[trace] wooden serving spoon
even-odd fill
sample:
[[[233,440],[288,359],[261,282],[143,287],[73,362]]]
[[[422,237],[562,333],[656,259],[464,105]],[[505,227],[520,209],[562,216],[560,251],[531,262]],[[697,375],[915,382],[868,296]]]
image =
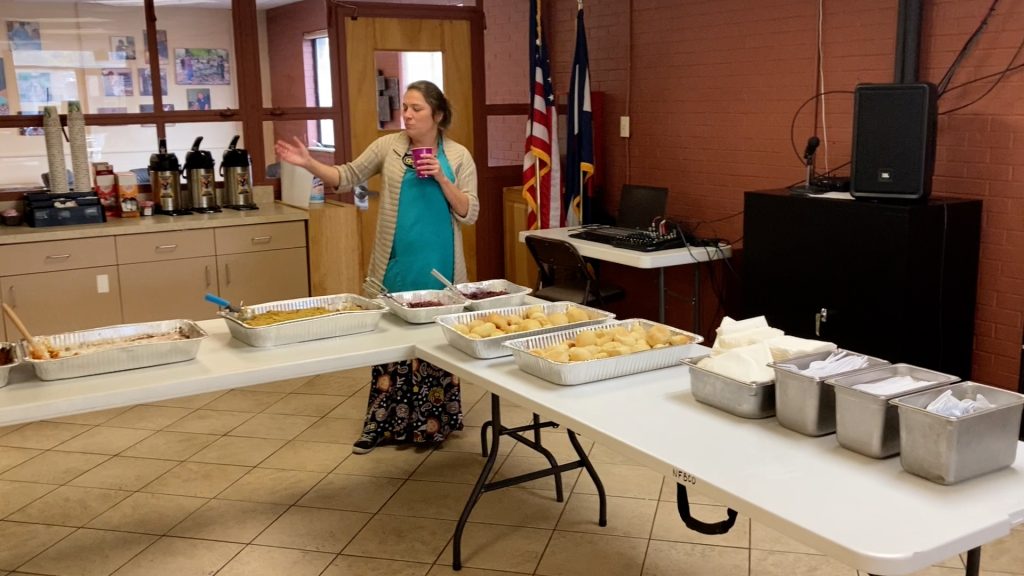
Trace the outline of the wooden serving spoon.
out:
[[[45,346],[38,343],[25,326],[19,317],[11,307],[6,303],[0,303],[5,313],[14,324],[28,343],[30,349],[31,355],[34,359],[46,359],[48,356]]]

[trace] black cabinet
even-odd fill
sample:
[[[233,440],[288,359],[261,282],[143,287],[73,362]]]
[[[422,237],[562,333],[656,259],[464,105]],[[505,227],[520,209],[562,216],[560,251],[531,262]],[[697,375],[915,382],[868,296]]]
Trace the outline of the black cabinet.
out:
[[[895,362],[904,362],[949,373],[965,379],[970,378],[982,201],[938,197],[922,203],[898,204],[797,196],[784,191],[746,192],[744,220],[744,303],[747,316],[765,315],[771,325],[793,335],[831,341],[844,348]]]

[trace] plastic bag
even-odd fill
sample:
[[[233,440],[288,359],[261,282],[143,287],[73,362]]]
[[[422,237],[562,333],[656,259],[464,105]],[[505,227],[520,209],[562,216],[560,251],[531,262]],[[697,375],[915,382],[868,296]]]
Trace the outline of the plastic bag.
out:
[[[951,390],[947,390],[929,404],[926,409],[931,412],[948,417],[962,417],[995,407],[982,395],[978,394],[974,400],[967,398],[960,400],[956,399],[953,395]]]

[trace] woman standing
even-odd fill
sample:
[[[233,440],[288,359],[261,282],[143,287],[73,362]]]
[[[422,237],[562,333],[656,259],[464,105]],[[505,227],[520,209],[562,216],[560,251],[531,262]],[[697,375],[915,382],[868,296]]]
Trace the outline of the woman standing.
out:
[[[314,160],[301,140],[278,141],[274,147],[279,159],[305,168],[336,189],[347,189],[378,174],[382,177],[379,215],[368,274],[394,292],[440,288],[441,284],[429,274],[435,268],[456,283],[467,281],[460,225],[473,225],[479,212],[476,166],[468,150],[444,135],[452,120],[452,110],[442,91],[430,81],[417,81],[406,87],[402,107],[405,130],[376,139],[355,161],[339,166],[329,166]],[[373,367],[371,388],[363,432],[352,448],[355,454],[369,453],[381,441],[426,443],[443,441],[451,431],[463,429],[458,378],[427,362],[415,359]],[[425,155],[414,165],[411,151],[415,148],[431,148],[434,153]]]

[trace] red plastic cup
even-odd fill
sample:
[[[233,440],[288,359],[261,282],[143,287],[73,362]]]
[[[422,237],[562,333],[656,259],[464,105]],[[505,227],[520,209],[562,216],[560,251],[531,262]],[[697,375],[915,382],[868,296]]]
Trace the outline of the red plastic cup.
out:
[[[418,164],[420,159],[425,155],[429,155],[433,154],[433,149],[430,147],[417,147],[411,149],[413,164],[416,169],[417,177],[420,178],[429,178],[429,175],[425,174],[420,168]]]

